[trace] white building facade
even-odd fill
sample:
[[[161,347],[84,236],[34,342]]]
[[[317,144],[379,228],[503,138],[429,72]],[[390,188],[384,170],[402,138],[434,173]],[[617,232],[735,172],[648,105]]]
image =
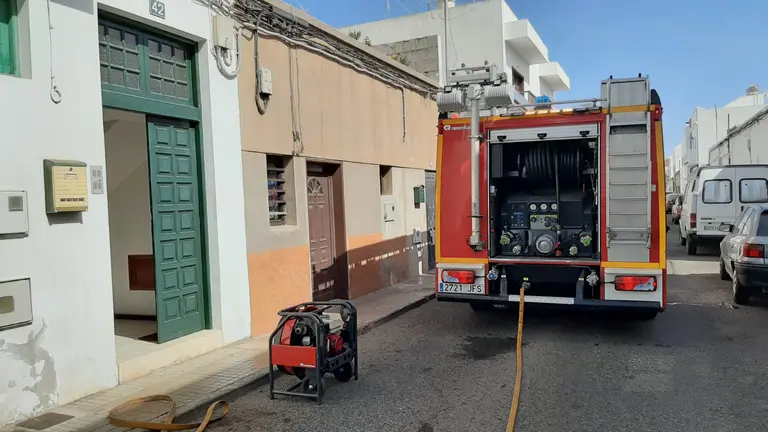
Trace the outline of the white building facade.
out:
[[[746,95],[740,97],[723,107],[717,107],[710,109],[697,107],[684,127],[682,156],[683,168],[681,172],[681,182],[684,186],[690,177],[695,173],[697,168],[710,163],[710,149],[727,136],[728,131],[739,126],[765,107],[765,93],[761,94],[757,92],[755,86],[751,86]]]
[[[519,96],[517,102],[524,103],[533,101],[536,96],[548,96],[554,101],[556,91],[570,90],[570,80],[559,63],[550,61],[548,49],[528,20],[518,18],[504,0],[487,0],[456,6],[455,1],[447,0],[450,30],[447,39],[445,35],[442,0],[438,0],[435,8],[427,12],[345,27],[341,30],[345,32],[359,32],[361,40],[368,39],[373,46],[382,46],[412,42],[420,43],[428,38],[436,39],[437,43],[425,45],[431,49],[418,52],[419,58],[407,58],[411,64],[427,58],[431,64],[422,71],[439,70],[439,82],[445,83],[445,65],[443,54],[447,51],[448,70],[459,69],[463,63],[466,67],[481,66],[486,63],[495,65],[497,72],[506,72],[509,80],[516,86]]]
[[[710,149],[709,161],[710,165],[743,164],[768,164],[768,148],[765,144],[768,140],[768,105],[738,127],[732,129],[727,136],[716,145]]]
[[[0,0],[0,18],[11,31],[13,46],[2,46],[0,69],[0,94],[6,103],[0,104],[3,134],[0,143],[0,425],[14,422],[147,373],[151,370],[250,335],[250,319],[237,78],[222,75],[212,52],[211,8],[186,0],[165,0],[161,3],[117,0],[45,1]]]
[[[682,168],[682,155],[683,145],[679,143],[674,149],[672,157],[673,159],[672,166],[673,164],[673,190],[676,192],[682,192],[683,188],[681,181],[681,177],[680,173]]]

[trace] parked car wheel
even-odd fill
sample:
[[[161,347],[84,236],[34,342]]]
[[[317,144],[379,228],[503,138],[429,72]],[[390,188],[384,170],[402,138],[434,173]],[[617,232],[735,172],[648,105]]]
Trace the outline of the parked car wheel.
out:
[[[697,254],[697,242],[693,239],[689,237],[688,237],[686,241],[686,248],[687,254],[692,256]]]
[[[750,297],[749,291],[739,282],[737,277],[734,277],[732,282],[733,294],[733,302],[740,305],[744,305],[749,303]]]
[[[729,274],[726,269],[724,261],[721,259],[719,262],[719,273],[721,280],[727,281],[731,279]]]

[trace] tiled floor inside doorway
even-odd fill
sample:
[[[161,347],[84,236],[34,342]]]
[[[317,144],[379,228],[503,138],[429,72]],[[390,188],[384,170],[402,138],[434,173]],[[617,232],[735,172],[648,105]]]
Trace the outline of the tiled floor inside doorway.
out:
[[[205,330],[161,344],[157,343],[157,326],[155,321],[147,320],[115,319],[115,330],[116,356],[118,368],[119,382],[126,382],[145,375],[154,370],[204,353],[223,345],[223,340],[220,330]]]
[[[145,340],[157,332],[157,325],[155,320],[150,320],[115,319],[115,334],[118,336],[135,339],[143,339]]]

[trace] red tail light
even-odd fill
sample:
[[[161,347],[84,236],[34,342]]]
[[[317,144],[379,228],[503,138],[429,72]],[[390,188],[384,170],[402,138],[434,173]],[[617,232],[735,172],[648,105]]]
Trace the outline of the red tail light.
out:
[[[656,291],[657,287],[657,282],[655,276],[616,276],[614,282],[617,291]]]
[[[760,244],[744,244],[742,250],[742,255],[747,258],[753,258],[764,259],[764,245]]]
[[[441,280],[448,283],[471,284],[475,282],[475,275],[474,271],[468,270],[443,270],[441,273]]]
[[[690,216],[690,228],[692,228],[692,229],[697,227],[697,214],[695,213],[691,213]]]

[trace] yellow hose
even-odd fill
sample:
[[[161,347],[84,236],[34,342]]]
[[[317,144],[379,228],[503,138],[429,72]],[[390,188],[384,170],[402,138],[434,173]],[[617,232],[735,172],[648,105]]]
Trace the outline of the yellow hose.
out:
[[[514,392],[506,431],[509,432],[514,432],[520,397],[522,376],[522,337],[523,325],[524,303],[524,288],[521,288],[519,297],[519,312],[516,347],[516,372]]]

